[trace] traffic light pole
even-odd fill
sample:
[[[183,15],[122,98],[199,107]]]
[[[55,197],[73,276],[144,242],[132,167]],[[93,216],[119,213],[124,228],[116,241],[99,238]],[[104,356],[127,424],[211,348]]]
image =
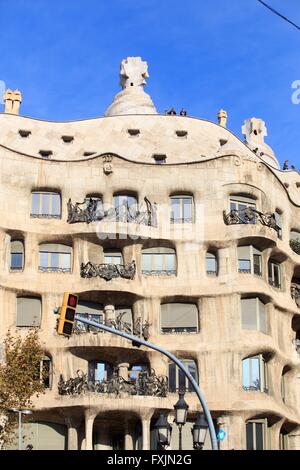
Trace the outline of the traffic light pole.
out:
[[[211,442],[212,446],[212,450],[218,450],[218,446],[217,439],[214,426],[211,415],[204,396],[199,386],[188,370],[187,370],[182,362],[174,355],[168,351],[159,346],[144,340],[138,337],[113,328],[98,322],[91,321],[84,318],[79,315],[75,315],[75,320],[83,323],[125,338],[134,342],[140,344],[159,352],[166,356],[178,366],[185,375],[189,381],[192,385],[198,397],[207,421],[210,434]]]

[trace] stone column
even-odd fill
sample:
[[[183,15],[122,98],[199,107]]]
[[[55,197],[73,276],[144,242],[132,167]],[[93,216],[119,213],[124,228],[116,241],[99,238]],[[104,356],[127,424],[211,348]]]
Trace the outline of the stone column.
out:
[[[115,310],[114,305],[105,305],[104,307],[105,323],[109,325],[111,322],[115,320]]]
[[[78,450],[78,433],[79,421],[74,419],[70,417],[67,417],[65,421],[67,426],[68,432],[68,450]]]
[[[96,416],[96,413],[89,410],[85,410],[85,450],[93,450],[93,428],[94,420]]]
[[[124,438],[125,444],[125,450],[134,450],[134,443],[133,439],[132,430],[128,421],[126,421],[125,426],[125,434]]]
[[[128,379],[128,371],[130,364],[128,363],[120,363],[118,366],[118,372],[119,376],[123,378],[123,379],[127,381]]]
[[[150,421],[151,421],[149,417],[143,417],[142,420],[142,434],[143,446],[142,450],[150,450]]]

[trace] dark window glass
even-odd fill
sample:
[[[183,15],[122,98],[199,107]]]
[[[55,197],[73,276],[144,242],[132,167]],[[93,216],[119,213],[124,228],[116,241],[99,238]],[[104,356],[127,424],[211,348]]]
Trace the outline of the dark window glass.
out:
[[[173,364],[169,364],[169,388],[170,392],[175,392],[176,390],[176,368],[175,364],[171,363]]]
[[[254,450],[253,444],[253,423],[247,423],[246,426],[246,442],[247,450]]]
[[[254,269],[254,274],[259,275],[261,275],[261,256],[256,254],[253,255]]]
[[[11,253],[11,269],[22,269],[23,265],[23,254],[21,253]]]
[[[256,450],[262,450],[264,449],[263,440],[263,424],[261,423],[255,423],[256,433]]]

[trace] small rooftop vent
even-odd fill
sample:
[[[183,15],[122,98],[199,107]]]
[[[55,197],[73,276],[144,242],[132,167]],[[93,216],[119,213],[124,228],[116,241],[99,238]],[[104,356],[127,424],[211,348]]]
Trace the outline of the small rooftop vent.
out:
[[[39,153],[40,154],[42,158],[49,158],[52,154],[53,156],[53,152],[50,150],[40,150]]]
[[[61,137],[64,143],[70,143],[74,141],[74,137],[73,136],[69,136],[65,135]]]
[[[185,138],[187,137],[188,133],[186,130],[176,130],[175,132],[178,137]]]
[[[153,154],[153,159],[154,159],[156,164],[165,164],[166,162],[167,156],[164,154]]]
[[[132,136],[136,137],[140,135],[140,130],[138,129],[128,129],[127,131],[130,136]]]
[[[18,131],[20,136],[23,138],[28,138],[30,136],[31,132],[32,131],[21,129]]]
[[[97,153],[95,152],[84,152],[83,155],[84,157],[88,157],[93,155]]]

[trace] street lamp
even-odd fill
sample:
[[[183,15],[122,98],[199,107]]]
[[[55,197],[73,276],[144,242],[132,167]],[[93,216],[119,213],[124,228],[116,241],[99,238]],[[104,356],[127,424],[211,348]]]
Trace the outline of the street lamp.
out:
[[[154,430],[155,428],[157,432],[157,440],[160,446],[163,448],[170,445],[172,429],[171,425],[169,424],[166,416],[162,413],[161,413],[159,418],[156,422],[154,426]]]
[[[13,408],[9,411],[12,411],[16,413],[18,413],[19,431],[18,442],[18,450],[22,450],[22,414],[27,415],[33,414],[32,413],[32,411],[27,409],[19,409]]]
[[[202,450],[205,441],[208,428],[208,424],[204,415],[205,414],[199,413],[198,416],[197,420],[193,427],[191,431],[193,436],[193,446],[195,450]]]
[[[182,426],[185,425],[187,418],[187,412],[189,408],[189,406],[184,399],[184,396],[185,392],[183,391],[179,391],[179,399],[175,405],[174,404],[175,414],[175,422],[176,424],[179,428],[179,450],[182,450]]]

